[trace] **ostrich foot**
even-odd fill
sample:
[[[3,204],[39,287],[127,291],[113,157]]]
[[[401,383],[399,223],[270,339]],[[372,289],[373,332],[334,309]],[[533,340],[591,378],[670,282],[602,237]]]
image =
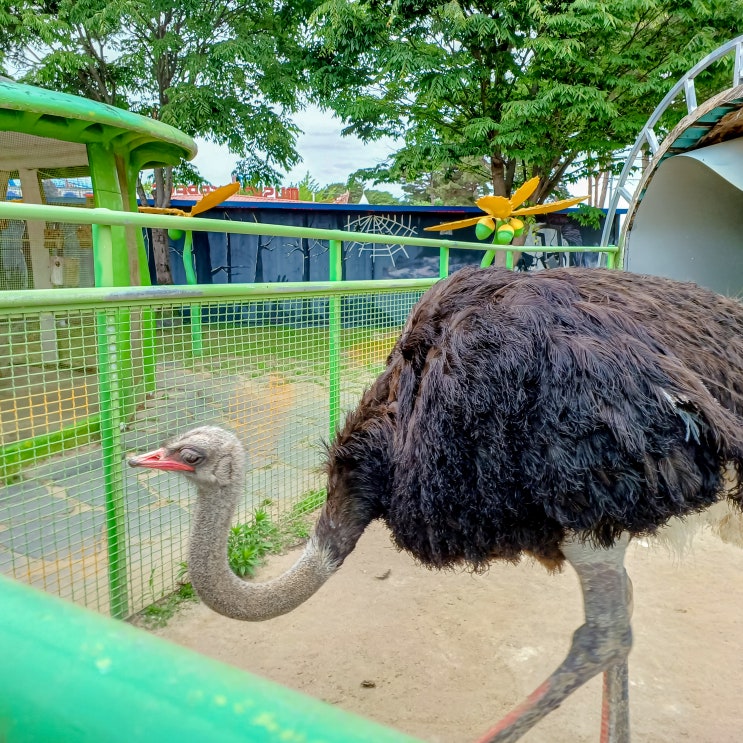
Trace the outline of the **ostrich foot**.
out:
[[[601,743],[629,743],[629,728],[626,660],[631,646],[630,614],[631,610],[630,585],[623,564],[628,538],[623,536],[611,549],[594,548],[575,539],[563,542],[562,551],[579,576],[584,599],[585,623],[575,632],[569,653],[559,667],[522,703],[480,739],[477,743],[512,743],[520,738],[535,724],[558,706],[576,689],[599,673],[605,672]]]

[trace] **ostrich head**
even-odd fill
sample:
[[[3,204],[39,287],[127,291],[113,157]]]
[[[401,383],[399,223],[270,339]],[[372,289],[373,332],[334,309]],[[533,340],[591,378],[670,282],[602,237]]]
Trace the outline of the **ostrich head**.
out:
[[[346,529],[331,522],[323,510],[318,520],[319,527],[309,540],[303,553],[294,566],[281,576],[265,583],[249,583],[239,579],[232,571],[227,560],[227,546],[231,523],[237,504],[245,492],[243,447],[234,435],[217,427],[202,426],[175,438],[160,449],[129,459],[130,466],[173,471],[183,474],[197,486],[196,508],[193,515],[188,560],[189,575],[196,592],[209,607],[225,616],[250,621],[261,621],[290,611],[313,595],[340,566],[339,554],[347,554],[355,543],[355,539],[349,540]]]
[[[131,467],[142,467],[181,472],[197,485],[199,496],[208,498],[220,489],[235,485],[242,479],[244,466],[244,451],[236,436],[229,432],[214,426],[203,426],[191,430],[169,442],[160,449],[128,459]]]

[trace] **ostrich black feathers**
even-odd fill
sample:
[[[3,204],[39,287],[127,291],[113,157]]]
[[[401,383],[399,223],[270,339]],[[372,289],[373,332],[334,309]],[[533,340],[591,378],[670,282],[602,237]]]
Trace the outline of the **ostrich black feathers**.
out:
[[[427,564],[441,568],[463,561],[477,568],[495,558],[516,559],[524,551],[547,561],[561,561],[560,544],[569,532],[608,547],[623,530],[633,535],[652,533],[672,518],[705,508],[721,497],[723,469],[730,464],[740,476],[743,464],[743,305],[688,283],[594,269],[567,269],[520,275],[500,269],[467,268],[431,288],[414,308],[383,372],[348,419],[328,453],[330,512],[352,517],[362,531],[370,519],[382,517],[399,545]]]

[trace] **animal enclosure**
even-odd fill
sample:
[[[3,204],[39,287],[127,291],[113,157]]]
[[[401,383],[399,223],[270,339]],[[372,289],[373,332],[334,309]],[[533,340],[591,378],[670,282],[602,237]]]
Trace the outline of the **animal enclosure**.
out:
[[[157,446],[171,435],[198,424],[211,423],[227,427],[237,433],[250,451],[250,469],[239,521],[243,522],[259,507],[275,521],[290,518],[320,504],[323,482],[318,468],[330,421],[329,319],[334,302],[341,308],[339,399],[342,408],[352,406],[381,367],[405,316],[422,291],[419,285],[411,290],[310,292],[297,299],[277,289],[252,299],[250,289],[198,303],[154,294],[143,303],[110,294],[105,302],[61,302],[43,307],[54,316],[59,361],[45,365],[40,312],[31,308],[19,313],[0,308],[0,322],[5,340],[0,351],[0,364],[5,370],[0,391],[2,442],[0,453],[0,569],[16,578],[100,611],[126,617],[175,589],[184,553],[189,520],[190,497],[187,484],[165,472],[153,477],[125,469],[125,456]],[[118,399],[112,398],[97,364],[96,320],[102,314],[114,340],[123,317],[137,333],[144,313],[153,313],[156,327],[154,386],[141,403],[133,405],[145,380],[133,379]],[[111,437],[107,459],[101,444],[101,406],[118,407],[119,430]],[[200,348],[195,351],[191,336],[194,310],[202,316]],[[127,349],[114,347],[110,353],[121,356]]]
[[[69,289],[0,292],[0,572],[115,617],[127,617],[176,589],[183,574],[190,505],[189,485],[168,474],[138,474],[124,466],[127,455],[159,446],[166,438],[199,424],[213,423],[235,430],[250,453],[249,474],[239,520],[248,522],[256,511],[285,526],[322,502],[321,442],[334,432],[344,410],[355,405],[363,389],[378,374],[413,304],[436,279],[359,282],[340,282],[343,233],[251,223],[220,223],[220,229],[240,233],[302,234],[329,242],[330,283]],[[180,228],[179,217],[0,203],[0,215],[94,225],[100,240],[118,226]],[[485,252],[490,246],[413,238],[390,238],[394,242],[440,248],[440,276],[447,276],[449,251],[460,247]],[[214,220],[191,218],[192,230],[214,230]],[[355,233],[353,239],[379,243],[380,236]],[[610,261],[617,249],[606,248]]]

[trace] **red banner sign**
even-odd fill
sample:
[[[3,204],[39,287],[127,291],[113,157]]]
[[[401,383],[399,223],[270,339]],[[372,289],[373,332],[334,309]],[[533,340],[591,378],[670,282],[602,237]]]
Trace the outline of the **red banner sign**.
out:
[[[247,186],[241,190],[245,195],[261,197],[269,199],[279,199],[297,201],[299,200],[299,189],[295,187],[259,187]],[[199,194],[206,194],[219,188],[206,184],[199,186],[191,184],[192,185],[179,185],[173,188],[172,198],[195,196]]]

